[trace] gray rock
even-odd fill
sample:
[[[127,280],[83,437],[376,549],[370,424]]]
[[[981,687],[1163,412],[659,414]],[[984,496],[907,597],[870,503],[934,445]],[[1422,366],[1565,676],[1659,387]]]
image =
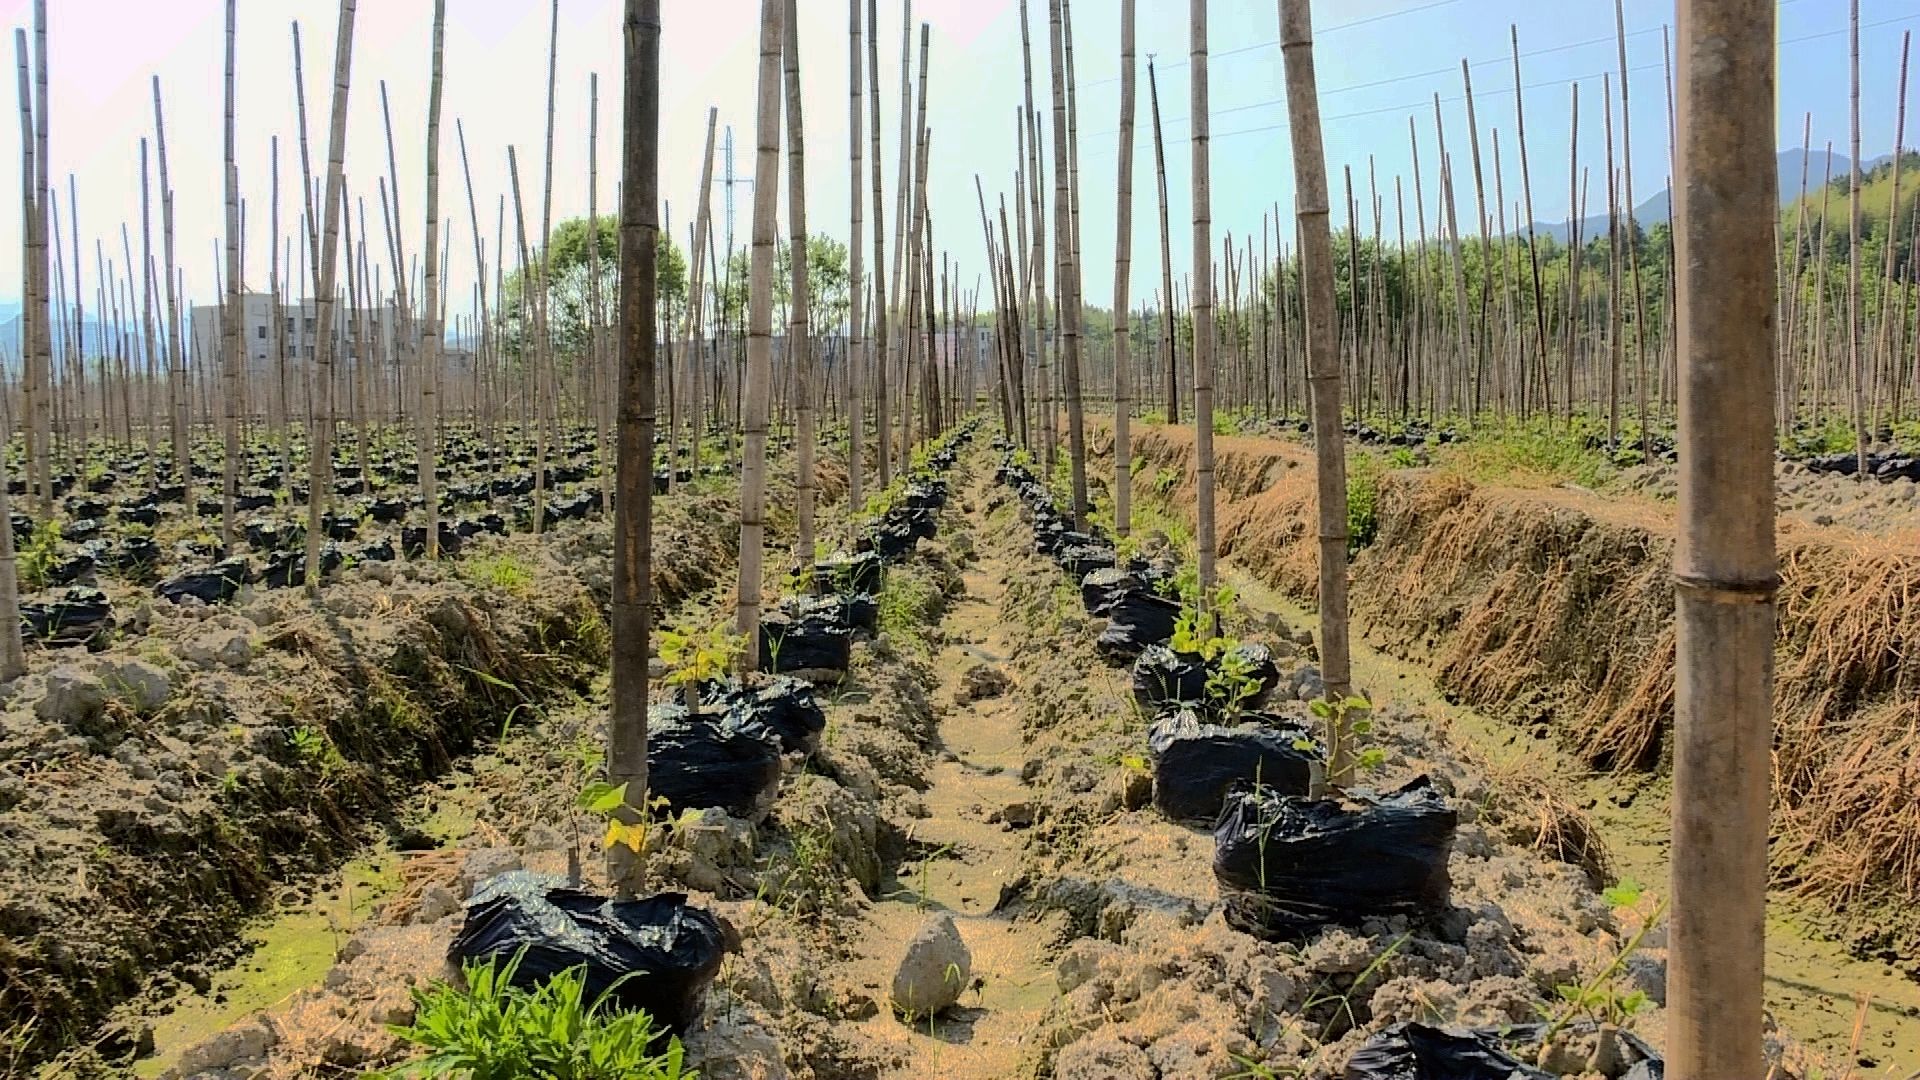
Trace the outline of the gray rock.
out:
[[[252,648],[246,634],[241,631],[223,628],[204,633],[179,647],[177,653],[185,660],[203,668],[224,667],[237,670],[244,669],[251,660]]]
[[[1305,665],[1295,671],[1290,678],[1289,687],[1291,695],[1296,700],[1309,701],[1324,697],[1325,693],[1325,685],[1319,669],[1316,665]]]
[[[971,979],[971,955],[950,914],[942,913],[930,918],[909,942],[892,980],[891,999],[895,1009],[910,1017],[928,1017],[956,1003]]]
[[[471,897],[478,886],[494,876],[523,868],[522,859],[510,848],[491,847],[475,849],[467,855],[457,876],[454,891],[460,897]]]
[[[436,922],[461,910],[462,906],[460,899],[444,885],[435,884],[427,887],[421,895],[418,907],[413,922],[424,924]]]
[[[99,669],[99,675],[112,697],[137,713],[148,714],[164,706],[171,699],[171,685],[167,672],[155,665],[138,659],[124,659],[117,662],[104,662]]]
[[[265,1023],[257,1021],[228,1029],[186,1050],[175,1067],[164,1074],[179,1077],[190,1077],[196,1074],[229,1067],[239,1062],[262,1058],[277,1040],[276,1034]]]
[[[562,850],[567,846],[567,842],[558,829],[544,823],[536,823],[529,827],[524,837],[523,846],[526,850],[533,853]]]
[[[70,730],[81,727],[98,715],[109,698],[106,686],[95,674],[72,665],[60,665],[47,674],[45,694],[35,706],[36,715]]]
[[[728,883],[728,871],[752,865],[753,852],[753,828],[748,822],[731,816],[719,808],[704,808],[684,816],[674,832],[675,841],[688,852],[690,859],[685,875],[686,883],[693,888],[709,892],[719,892]]]

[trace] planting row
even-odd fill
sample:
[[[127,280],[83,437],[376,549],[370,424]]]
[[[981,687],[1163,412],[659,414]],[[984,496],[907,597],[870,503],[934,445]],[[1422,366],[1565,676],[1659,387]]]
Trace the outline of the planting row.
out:
[[[1354,771],[1371,771],[1385,755],[1371,746],[1371,708],[1363,698],[1328,701],[1316,669],[1304,664],[1285,676],[1269,646],[1202,632],[1189,585],[1169,559],[1126,558],[1097,525],[1076,531],[1032,472],[1009,455],[998,476],[1013,487],[1033,528],[1035,553],[1050,557],[1076,586],[1087,614],[1106,621],[1094,645],[1099,656],[1114,667],[1131,667],[1131,700],[1147,721],[1145,763],[1151,774],[1151,804],[1169,822],[1212,829],[1212,867],[1226,925],[1264,940],[1309,943],[1326,929],[1390,918],[1427,926],[1455,917],[1449,863],[1461,816],[1425,774],[1383,793],[1341,782],[1339,763],[1330,770],[1328,743],[1342,745]],[[1542,1046],[1566,1035],[1565,1025],[1538,1024],[1455,1031],[1411,1021],[1382,1028],[1350,1057],[1346,1080],[1506,1080],[1557,1076],[1536,1068]],[[1650,1046],[1626,1032],[1610,1039],[1619,1056],[1601,1071],[1605,1076],[1646,1080],[1661,1075],[1661,1062]]]

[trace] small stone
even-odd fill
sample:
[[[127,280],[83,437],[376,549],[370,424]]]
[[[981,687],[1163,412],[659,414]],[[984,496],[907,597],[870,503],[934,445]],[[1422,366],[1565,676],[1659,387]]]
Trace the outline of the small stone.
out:
[[[475,849],[467,855],[457,876],[454,890],[457,895],[470,898],[480,885],[497,875],[523,868],[523,863],[518,854],[509,848],[491,847]]]
[[[528,828],[522,845],[531,853],[561,850],[567,846],[565,839],[557,829],[544,823],[536,823]]]
[[[907,1016],[916,1018],[934,1015],[957,1002],[971,979],[971,955],[950,914],[942,913],[929,919],[908,943],[891,983],[891,1000],[896,1009]]]
[[[1027,828],[1035,823],[1035,808],[1031,802],[1024,800],[1017,800],[1009,803],[996,812],[992,820],[996,820],[1013,828]]]
[[[429,886],[422,892],[413,922],[424,924],[436,922],[461,910],[462,906],[461,901],[445,885],[435,884]]]
[[[172,695],[169,674],[155,665],[134,658],[112,663],[104,663],[100,669],[100,675],[108,691],[114,699],[141,714],[154,712],[166,704]]]
[[[705,808],[687,815],[674,830],[675,841],[691,855],[685,873],[686,883],[693,888],[708,892],[719,892],[728,883],[728,871],[753,864],[753,828],[748,822],[731,816],[719,808]]]
[[[176,1066],[176,1073],[182,1077],[229,1067],[237,1063],[263,1057],[278,1039],[275,1034],[264,1022],[256,1021],[228,1029],[186,1050]]]
[[[1007,676],[997,668],[984,663],[975,663],[962,676],[961,685],[955,695],[956,701],[962,704],[999,697],[1012,686]]]
[[[83,725],[103,708],[109,698],[104,683],[93,674],[73,665],[61,665],[47,674],[45,695],[35,706],[36,715],[70,730]]]

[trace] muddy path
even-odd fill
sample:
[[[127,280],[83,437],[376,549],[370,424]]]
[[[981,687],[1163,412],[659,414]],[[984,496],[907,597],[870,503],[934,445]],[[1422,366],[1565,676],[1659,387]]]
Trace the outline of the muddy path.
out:
[[[930,689],[937,713],[936,759],[910,821],[898,823],[907,839],[909,854],[882,883],[880,895],[853,936],[859,943],[849,967],[861,985],[883,996],[906,944],[932,913],[950,913],[971,955],[971,978],[959,1004],[935,1017],[905,1019],[885,1009],[863,1023],[865,1034],[890,1051],[889,1077],[1004,1077],[1016,1074],[1024,1037],[1056,995],[1052,969],[1045,956],[1058,928],[1043,922],[1017,918],[1008,905],[1019,892],[1024,828],[1032,822],[1036,792],[1020,777],[1026,757],[1018,709],[1004,670],[1015,643],[999,615],[1006,570],[1004,559],[978,559],[963,571],[965,593],[953,599],[938,629],[941,643],[931,664],[938,683]],[[959,524],[971,535],[982,519],[971,512]]]

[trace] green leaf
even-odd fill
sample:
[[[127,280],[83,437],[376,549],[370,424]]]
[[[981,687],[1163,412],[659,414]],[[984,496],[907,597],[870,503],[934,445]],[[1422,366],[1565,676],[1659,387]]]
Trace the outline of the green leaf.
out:
[[[1309,711],[1318,718],[1329,720],[1333,718],[1334,714],[1333,705],[1323,700],[1315,699],[1309,703]]]
[[[615,786],[603,781],[596,781],[585,786],[580,795],[578,804],[581,808],[600,815],[610,815],[626,805],[627,783]]]
[[[1623,879],[1614,886],[1603,891],[1603,898],[1612,907],[1617,908],[1630,907],[1637,903],[1644,893],[1644,886],[1631,878]]]
[[[1371,709],[1371,702],[1364,698],[1356,695],[1348,697],[1341,702],[1342,708],[1350,711]]]
[[[1358,754],[1357,763],[1360,768],[1371,770],[1384,766],[1386,759],[1386,753],[1384,749],[1377,747],[1370,747]]]

